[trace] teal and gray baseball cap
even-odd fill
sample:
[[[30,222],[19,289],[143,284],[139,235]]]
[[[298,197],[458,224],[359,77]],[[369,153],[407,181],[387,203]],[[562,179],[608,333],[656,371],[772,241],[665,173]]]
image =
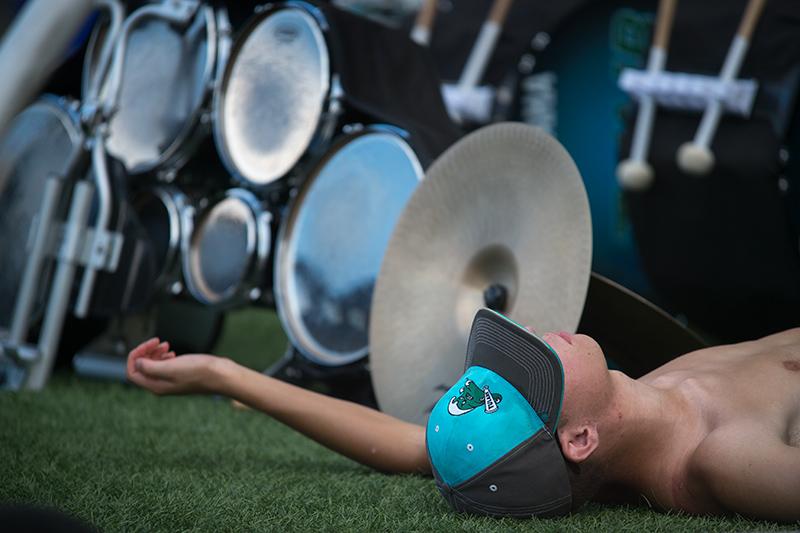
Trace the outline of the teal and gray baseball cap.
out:
[[[464,374],[436,404],[428,421],[426,435],[427,450],[438,489],[455,511],[477,514],[514,517],[563,515],[570,511],[572,498],[566,463],[559,446],[556,435],[564,394],[564,373],[559,357],[546,342],[499,313],[482,308],[475,316],[469,339]]]

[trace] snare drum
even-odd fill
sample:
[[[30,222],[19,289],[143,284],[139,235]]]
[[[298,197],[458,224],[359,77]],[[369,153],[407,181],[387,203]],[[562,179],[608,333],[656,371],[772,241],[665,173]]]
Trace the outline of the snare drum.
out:
[[[277,307],[283,326],[294,346],[311,361],[328,366],[341,366],[366,357],[368,350],[368,321],[373,288],[385,250],[398,217],[423,175],[423,167],[403,133],[392,128],[370,127],[347,135],[327,154],[297,192],[282,224],[276,253],[274,287]]]
[[[222,27],[227,19],[223,10],[216,14],[212,8],[205,6],[199,9],[192,22],[185,29],[178,29],[164,19],[150,18],[142,20],[131,32],[126,50],[118,106],[110,121],[106,146],[109,153],[123,162],[129,174],[140,174],[157,168],[170,170],[179,168],[189,159],[201,138],[208,133],[208,116],[204,108],[213,86],[218,55],[218,16]],[[106,36],[106,25],[98,25],[91,38],[85,59],[83,81],[83,94],[86,98]],[[221,39],[227,38],[223,31]],[[137,10],[129,16],[136,16]]]
[[[62,175],[67,171],[67,165],[73,151],[77,149],[81,140],[76,103],[50,96],[45,96],[20,113],[10,125],[0,143],[0,247],[0,329],[9,327],[13,314],[17,291],[21,283],[28,259],[31,234],[41,206],[46,181],[51,174]],[[47,260],[40,285],[40,292],[34,311],[34,317],[40,316],[43,309],[44,293],[52,261]],[[58,211],[63,213],[66,206],[62,205]]]
[[[268,261],[272,243],[272,214],[253,193],[242,189],[231,189],[212,202],[196,216],[193,207],[185,208],[182,224],[183,233],[182,246],[182,268],[184,281],[189,292],[195,299],[206,305],[229,307],[249,301],[257,301],[263,297],[265,281],[269,279]]]
[[[312,5],[301,2],[291,2],[260,9],[242,30],[231,50],[230,57],[215,94],[214,113],[214,135],[220,155],[232,175],[245,185],[253,187],[264,187],[283,177],[297,164],[310,147],[323,145],[330,139],[341,107],[338,83],[332,73],[326,35],[328,25],[321,11]]]

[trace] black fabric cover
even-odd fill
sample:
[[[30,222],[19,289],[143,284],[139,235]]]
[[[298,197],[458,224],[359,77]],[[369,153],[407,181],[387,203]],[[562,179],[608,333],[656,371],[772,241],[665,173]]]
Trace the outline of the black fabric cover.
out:
[[[482,81],[492,85],[498,85],[510,71],[515,69],[519,57],[526,51],[533,36],[539,31],[551,31],[566,16],[582,5],[586,4],[589,0],[561,0],[557,2],[538,0],[526,0],[513,3],[503,30]],[[449,2],[439,2],[438,9],[431,37],[430,47],[441,76],[444,80],[454,81],[459,78],[473,45],[494,1],[492,0],[457,0]],[[414,21],[409,20],[409,30]]]
[[[440,82],[436,68],[428,51],[410,40],[407,32],[387,27],[373,20],[324,4],[319,4],[331,26],[328,40],[334,71],[340,75],[347,105],[374,119],[398,126],[410,132],[420,143],[413,146],[426,153],[420,154],[430,162],[460,137],[461,133],[449,118],[441,95]]]
[[[625,194],[636,238],[646,272],[664,304],[674,313],[680,313],[719,341],[731,342],[754,338],[800,324],[800,260],[797,231],[791,220],[789,198],[779,188],[779,180],[785,176],[791,188],[800,186],[800,176],[789,175],[779,155],[788,127],[796,121],[795,102],[800,54],[800,3],[790,0],[773,0],[766,7],[741,70],[740,78],[755,78],[761,83],[753,116],[749,119],[724,115],[712,144],[717,166],[707,178],[684,174],[674,162],[679,145],[692,139],[700,122],[700,114],[658,110],[649,157],[657,180],[647,192]],[[679,4],[669,51],[667,70],[717,75],[747,0],[709,0]],[[627,157],[635,113],[632,107],[620,156]]]

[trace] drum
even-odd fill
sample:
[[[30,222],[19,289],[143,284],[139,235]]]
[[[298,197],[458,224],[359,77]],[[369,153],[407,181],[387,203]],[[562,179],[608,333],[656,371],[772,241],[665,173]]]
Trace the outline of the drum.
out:
[[[329,366],[342,366],[365,357],[368,352],[368,321],[373,289],[385,250],[398,217],[423,175],[423,167],[404,132],[390,127],[374,126],[353,131],[341,139],[325,156],[296,193],[281,226],[276,253],[274,285],[277,309],[287,335],[300,353],[314,363]]]
[[[217,19],[211,7],[201,7],[190,24],[182,31],[161,18],[145,18],[131,31],[124,60],[123,75],[117,110],[110,120],[106,146],[109,153],[122,161],[129,174],[140,174],[157,168],[169,170],[177,169],[187,161],[198,143],[209,129],[205,106],[213,86],[218,45]],[[91,38],[85,59],[83,81],[83,94],[86,98],[105,38],[107,26],[102,24],[97,26]],[[134,11],[130,16],[136,16],[138,11]],[[226,17],[222,11],[217,16]]]
[[[16,300],[17,290],[21,283],[28,258],[32,235],[41,206],[46,180],[50,174],[63,175],[67,170],[67,165],[72,153],[80,146],[81,139],[76,102],[49,96],[44,96],[17,116],[0,142],[0,230],[0,323],[0,330],[10,326]],[[43,275],[39,284],[41,291],[34,309],[34,320],[42,314],[44,303],[44,292],[52,265],[52,260],[46,260]],[[58,211],[63,212],[66,206],[62,205]]]
[[[185,211],[192,205],[188,196],[176,187],[169,185],[151,187],[138,193],[133,202],[133,207],[152,244],[155,267],[154,291],[158,291],[165,288],[174,295],[183,291],[180,270],[181,245],[185,231],[183,220]]]
[[[324,145],[331,137],[340,108],[336,79],[332,75],[326,35],[327,23],[322,12],[312,5],[301,2],[291,2],[262,9],[245,25],[233,47],[215,96],[214,111],[214,135],[220,155],[232,175],[245,185],[252,187],[264,187],[284,177],[310,148]]]
[[[630,219],[615,173],[620,153],[620,141],[625,125],[624,109],[630,105],[630,97],[617,87],[619,72],[625,67],[642,68],[649,49],[656,1],[636,2],[613,0],[588,3],[563,19],[552,34],[539,33],[534,37],[530,50],[520,60],[518,66],[518,96],[512,118],[543,128],[557,137],[574,159],[583,177],[591,205],[594,249],[593,270],[651,299],[655,296],[649,281],[643,270]]]
[[[187,290],[198,301],[206,305],[229,307],[246,302],[258,301],[264,295],[265,281],[269,279],[268,261],[272,244],[272,231],[273,215],[252,192],[242,189],[231,189],[215,199],[195,216],[195,209],[191,207],[185,209],[182,224],[183,233],[182,246],[182,271]]]

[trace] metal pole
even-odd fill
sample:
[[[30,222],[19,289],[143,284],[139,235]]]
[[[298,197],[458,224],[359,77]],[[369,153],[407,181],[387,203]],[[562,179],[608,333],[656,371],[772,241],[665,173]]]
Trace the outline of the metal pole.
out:
[[[30,368],[24,383],[25,389],[41,390],[47,382],[55,360],[58,344],[69,303],[73,280],[84,242],[93,193],[93,187],[89,182],[83,180],[76,183],[69,213],[63,245],[59,253],[59,260],[38,345],[38,358]]]
[[[31,0],[19,15],[7,33],[0,47],[0,131],[1,137],[13,117],[36,95],[67,52],[69,45],[90,13],[94,4],[93,0]]]

